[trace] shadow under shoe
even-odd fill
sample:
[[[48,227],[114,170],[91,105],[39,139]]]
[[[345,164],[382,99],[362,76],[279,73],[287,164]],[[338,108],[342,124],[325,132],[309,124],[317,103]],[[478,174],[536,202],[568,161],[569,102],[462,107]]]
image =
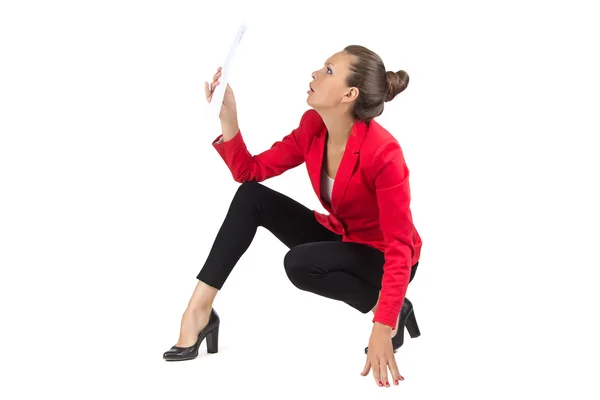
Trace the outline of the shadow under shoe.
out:
[[[198,336],[198,339],[194,345],[187,347],[182,347],[174,346],[163,354],[163,358],[168,361],[177,361],[190,360],[197,357],[199,348],[205,337],[206,339],[207,349],[207,353],[218,353],[218,338],[220,319],[218,315],[214,309],[211,309],[211,313],[207,324],[204,329],[201,330]]]
[[[415,338],[421,335],[415,316],[413,306],[409,299],[405,297],[401,311],[400,318],[398,325],[398,329],[396,335],[391,339],[394,353],[403,345],[404,339],[404,326],[407,329],[411,338]],[[368,347],[365,348],[365,353],[368,353]]]

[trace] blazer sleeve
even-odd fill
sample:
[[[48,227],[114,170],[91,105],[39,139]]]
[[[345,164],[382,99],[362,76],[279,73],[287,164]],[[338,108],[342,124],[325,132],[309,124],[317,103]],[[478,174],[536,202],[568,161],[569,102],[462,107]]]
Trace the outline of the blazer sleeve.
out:
[[[374,159],[378,161],[376,169],[375,182],[376,195],[379,212],[379,224],[383,234],[385,244],[384,251],[385,262],[379,299],[373,322],[379,322],[390,326],[395,329],[410,279],[414,248],[413,237],[413,223],[410,208],[410,199],[409,174],[400,145],[395,140],[383,144],[377,151]]]
[[[240,130],[230,141],[223,142],[221,134],[213,141],[213,145],[232,173],[233,178],[236,182],[255,181],[260,182],[272,177],[277,176],[288,170],[297,166],[305,161],[304,148],[307,110],[302,117],[299,126],[286,136],[273,144],[270,148],[256,155],[252,155],[248,150]]]

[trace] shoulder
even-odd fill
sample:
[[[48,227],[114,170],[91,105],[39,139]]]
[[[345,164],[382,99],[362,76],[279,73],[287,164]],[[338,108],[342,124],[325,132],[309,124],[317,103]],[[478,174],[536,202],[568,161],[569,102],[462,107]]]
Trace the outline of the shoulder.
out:
[[[309,109],[303,113],[298,126],[294,131],[293,134],[297,142],[303,150],[304,152],[308,152],[315,137],[324,129],[325,125],[320,115],[313,109]]]
[[[300,129],[309,133],[315,134],[319,132],[325,126],[323,121],[321,117],[316,110],[312,109],[307,109],[303,114],[301,118],[300,125]]]
[[[361,149],[361,158],[362,158],[366,176],[374,183],[380,178],[391,173],[399,180],[401,180],[408,175],[408,170],[400,143],[388,130],[374,120],[369,124],[369,128]]]
[[[373,120],[369,124],[368,131],[364,141],[362,152],[364,152],[368,155],[378,159],[377,162],[382,162],[381,157],[384,156],[400,157],[403,161],[404,158],[401,146],[395,136],[388,130],[381,125],[377,121]]]

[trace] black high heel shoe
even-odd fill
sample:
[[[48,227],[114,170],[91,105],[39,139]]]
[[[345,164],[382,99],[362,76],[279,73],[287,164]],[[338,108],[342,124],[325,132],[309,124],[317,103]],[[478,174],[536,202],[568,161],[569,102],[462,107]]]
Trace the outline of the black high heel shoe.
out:
[[[198,339],[195,344],[189,347],[182,347],[174,346],[163,354],[163,358],[168,361],[175,361],[190,360],[196,358],[198,354],[199,346],[206,337],[207,349],[208,353],[218,353],[218,338],[220,319],[218,315],[214,309],[211,309],[211,312],[208,323],[200,332],[198,336]]]
[[[398,325],[398,329],[396,335],[392,338],[392,342],[394,353],[403,345],[404,339],[404,326],[407,329],[411,338],[415,338],[421,335],[416,319],[412,303],[405,297],[401,311],[400,318]],[[365,353],[368,353],[368,347],[365,348]]]

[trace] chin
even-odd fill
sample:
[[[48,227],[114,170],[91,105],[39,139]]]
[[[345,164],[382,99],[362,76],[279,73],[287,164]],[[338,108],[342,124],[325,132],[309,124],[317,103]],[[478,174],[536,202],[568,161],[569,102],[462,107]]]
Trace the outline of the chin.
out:
[[[314,108],[319,106],[318,102],[316,100],[315,102],[314,94],[310,95],[308,95],[306,101],[307,104]]]

